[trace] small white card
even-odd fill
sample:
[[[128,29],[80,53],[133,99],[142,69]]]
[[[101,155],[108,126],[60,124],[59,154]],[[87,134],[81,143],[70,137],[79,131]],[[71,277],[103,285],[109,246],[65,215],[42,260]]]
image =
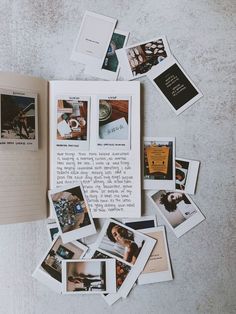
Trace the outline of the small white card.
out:
[[[165,36],[160,36],[150,40],[123,48],[116,51],[121,68],[120,75],[125,80],[131,80],[139,78],[146,75],[151,69],[156,67],[159,63],[167,57],[171,55],[169,47]]]
[[[107,51],[108,46],[112,36],[117,20],[115,19],[98,14],[88,11],[86,11],[83,18],[79,33],[74,46],[71,57],[72,60],[82,63],[86,65],[91,64],[98,67],[101,67]]]
[[[99,130],[99,136],[101,139],[126,140],[128,139],[128,125],[124,117],[123,117],[100,127]]]
[[[175,138],[171,137],[144,137],[143,156],[143,189],[150,189],[154,190],[163,189],[175,190]]]
[[[176,191],[180,191],[184,192],[188,194],[195,194],[196,185],[197,181],[200,163],[199,161],[184,159],[180,158],[176,158],[175,162],[176,170]]]
[[[62,263],[62,278],[63,294],[93,294],[116,293],[116,276],[115,259],[84,259],[82,260],[64,260]]]
[[[62,293],[62,267],[61,262],[65,259],[78,259],[83,257],[86,252],[88,248],[84,245],[76,241],[71,243],[63,244],[61,237],[57,236],[50,245],[46,253],[33,273],[32,276],[58,293]]]
[[[160,91],[161,94],[168,103],[171,108],[177,115],[181,113],[188,108],[203,96],[199,89],[196,87],[173,56],[171,56],[162,61],[158,66],[148,73],[148,77],[151,81],[155,88]]]
[[[149,196],[158,211],[176,236],[178,238],[197,225],[205,219],[205,218],[198,208],[190,198],[189,196],[184,193],[173,191],[169,191],[161,190],[157,192],[150,192]]]
[[[85,73],[92,76],[100,78],[105,80],[109,80],[113,81],[117,80],[118,75],[120,68],[120,67],[117,56],[116,55],[116,50],[125,47],[126,45],[127,39],[128,41],[129,32],[121,31],[117,29],[115,29],[110,42],[107,52],[102,65],[101,67],[96,67],[92,64],[87,64],[85,69]]]
[[[76,184],[78,185],[71,185],[49,191],[48,193],[51,209],[56,220],[57,224],[63,243],[70,242],[96,233],[96,230],[89,207],[81,183]]]
[[[173,280],[173,278],[170,260],[167,243],[165,230],[165,226],[158,226],[160,227],[138,230],[155,239],[156,239],[156,243],[150,257],[138,279],[138,284],[140,285],[166,281]]]

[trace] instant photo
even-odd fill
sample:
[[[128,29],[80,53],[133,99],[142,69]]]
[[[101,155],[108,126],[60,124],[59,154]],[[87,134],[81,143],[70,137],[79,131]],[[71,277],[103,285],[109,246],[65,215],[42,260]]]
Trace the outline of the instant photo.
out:
[[[131,103],[131,99],[127,97],[128,98],[120,98],[115,96],[113,97],[102,97],[98,99],[98,130],[97,147],[104,149],[104,148],[114,150],[125,150],[130,149],[130,125],[131,117],[130,119],[131,109],[130,110]]]
[[[49,191],[49,197],[50,205],[54,214],[62,240],[65,243],[79,239],[83,237],[91,235],[96,233],[95,226],[84,193],[82,186],[81,185],[76,185],[64,187],[57,189]]]
[[[152,228],[157,227],[157,225],[156,216],[154,215],[150,216],[144,216],[140,218],[126,219],[122,219],[122,222],[127,226],[135,230],[144,229]]]
[[[108,302],[111,303],[115,302],[119,297],[126,297],[133,286],[139,275],[143,269],[148,259],[155,244],[155,240],[112,219],[108,219],[105,223],[94,246],[94,251],[98,251],[107,255],[131,267],[130,271],[122,285],[119,289],[118,295],[115,296],[113,300],[112,296]]]
[[[69,97],[64,97],[58,98],[57,103],[57,134],[56,132],[57,147],[61,149],[76,148],[87,150],[89,147],[89,129],[90,101],[90,97],[83,97],[71,96]]]
[[[124,79],[129,80],[135,79],[143,76],[147,74],[150,70],[156,66],[163,60],[170,55],[170,52],[166,38],[163,36],[152,40],[144,42],[117,50],[117,54],[120,64],[122,68],[122,76],[124,76]]]
[[[97,68],[93,65],[86,65],[85,73],[92,76],[98,77],[102,79],[109,80],[116,80],[118,76],[120,66],[119,65],[118,59],[116,55],[116,50],[119,49],[123,48],[125,46],[128,39],[129,33],[125,32],[115,29],[110,42],[102,67]]]
[[[58,224],[55,222],[51,222],[47,224],[47,228],[50,241],[52,241],[58,236],[59,232]]]
[[[62,268],[61,261],[67,259],[77,259],[82,258],[87,250],[87,247],[77,242],[63,244],[61,237],[57,236],[53,241],[47,253],[37,267],[32,276],[37,279],[41,282],[54,290],[59,293],[63,292],[62,291]]]
[[[198,174],[200,163],[199,161],[183,159],[177,159],[175,160],[176,170],[176,191],[182,191],[188,194],[194,194],[195,192]]]
[[[172,109],[177,115],[181,113],[202,97],[203,95],[193,83],[176,60],[175,58],[171,57],[162,62],[158,68],[153,69],[148,75],[148,77],[156,88],[160,91],[162,96],[165,98]]]
[[[143,189],[175,189],[175,138],[158,138],[144,137],[143,156]]]
[[[115,259],[99,259],[89,260],[83,259],[85,260],[76,260],[64,261],[62,265],[63,269],[63,293],[68,294],[92,294],[115,293],[116,291],[116,276]]]
[[[148,194],[158,211],[165,220],[176,236],[178,238],[204,220],[205,218],[189,196],[184,193],[173,191],[160,190],[160,191]]]
[[[34,151],[38,150],[38,121],[37,98],[37,94],[31,94],[27,92],[21,92],[13,90],[6,90],[0,89],[0,120],[1,130],[0,149],[6,150],[10,149],[19,150],[29,150]]]
[[[97,14],[92,12],[86,11],[83,18],[79,33],[74,46],[71,57],[72,60],[82,63],[86,65],[89,64],[93,65],[97,67],[101,67],[103,63],[114,29],[116,24],[117,20],[112,18]]]
[[[138,285],[167,281],[172,280],[173,278],[167,243],[165,229],[163,225],[159,227],[153,228],[140,230],[140,231],[156,240],[156,243],[152,252],[143,270],[138,279]]]

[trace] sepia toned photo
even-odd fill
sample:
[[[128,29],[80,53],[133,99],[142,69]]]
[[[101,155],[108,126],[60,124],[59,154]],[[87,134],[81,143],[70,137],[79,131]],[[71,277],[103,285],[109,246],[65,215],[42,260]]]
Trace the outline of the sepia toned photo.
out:
[[[54,190],[49,192],[49,198],[52,208],[53,208],[63,242],[67,242],[75,240],[95,233],[96,232],[92,218],[84,194],[83,190],[81,185],[68,187],[67,189],[63,188]]]
[[[64,293],[69,293],[88,294],[101,293],[114,292],[116,291],[115,274],[115,259],[95,259],[93,260],[84,260],[68,261],[63,263],[63,274],[64,272],[63,281]]]
[[[0,90],[0,97],[1,119],[1,137],[0,141],[2,145],[0,146],[4,146],[4,143],[8,147],[14,146],[20,147],[27,150],[36,150],[38,147],[38,132],[37,99],[37,95],[31,95],[28,93],[19,93],[12,91],[8,91]]]

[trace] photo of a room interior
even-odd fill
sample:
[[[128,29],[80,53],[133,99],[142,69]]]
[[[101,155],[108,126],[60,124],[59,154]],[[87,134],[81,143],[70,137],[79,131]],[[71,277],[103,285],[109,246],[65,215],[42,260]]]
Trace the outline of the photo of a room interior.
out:
[[[72,100],[58,100],[57,105],[57,140],[73,140],[86,141],[88,136],[88,101],[83,101],[74,99]]]
[[[41,265],[41,268],[45,271],[52,277],[58,281],[62,282],[61,274],[62,270],[61,265],[61,261],[64,259],[79,259],[83,252],[82,250],[71,243],[63,244],[60,236],[58,238],[48,253]]]

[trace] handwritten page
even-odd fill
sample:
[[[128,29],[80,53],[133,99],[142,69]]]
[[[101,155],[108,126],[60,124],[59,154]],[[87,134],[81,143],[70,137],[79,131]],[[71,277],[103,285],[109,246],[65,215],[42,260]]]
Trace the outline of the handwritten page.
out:
[[[94,218],[111,217],[140,217],[141,211],[140,153],[140,82],[50,82],[50,152],[50,185],[52,189],[81,181],[83,186]],[[70,138],[67,142],[63,141],[63,146],[57,140],[57,121],[58,117],[57,106],[59,98],[67,102],[65,106],[70,104],[74,109],[77,97],[90,99],[86,108],[90,108],[90,115],[84,113],[85,125],[89,128],[86,139],[90,147],[83,146],[83,137],[77,137],[77,141]],[[117,125],[122,125],[122,132],[111,132],[107,136],[105,131]],[[60,120],[63,119],[70,127],[70,122],[75,116],[73,109],[71,116],[60,116]]]

